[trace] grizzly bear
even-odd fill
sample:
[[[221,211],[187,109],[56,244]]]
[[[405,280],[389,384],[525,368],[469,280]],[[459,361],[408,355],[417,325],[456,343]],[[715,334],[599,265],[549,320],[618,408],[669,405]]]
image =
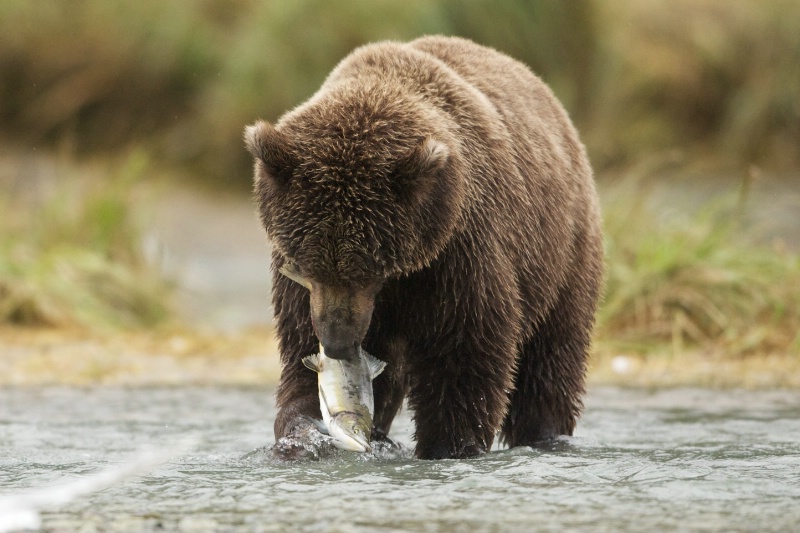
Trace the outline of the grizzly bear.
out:
[[[276,439],[301,434],[310,418],[320,419],[316,374],[303,366],[302,358],[319,351],[320,342],[329,358],[351,358],[360,347],[389,364],[374,383],[375,406],[373,440],[384,439],[405,398],[413,412],[417,458],[466,458],[489,450],[497,434],[509,446],[530,445],[573,432],[581,410],[587,354],[602,277],[602,234],[597,195],[587,155],[567,114],[546,85],[522,64],[498,52],[460,38],[423,37],[409,43],[385,42],[358,47],[333,70],[317,93],[272,125],[261,120],[245,130],[245,142],[255,161],[255,198],[264,228],[273,247],[273,301],[283,370],[277,392]],[[278,272],[290,268],[296,283]]]

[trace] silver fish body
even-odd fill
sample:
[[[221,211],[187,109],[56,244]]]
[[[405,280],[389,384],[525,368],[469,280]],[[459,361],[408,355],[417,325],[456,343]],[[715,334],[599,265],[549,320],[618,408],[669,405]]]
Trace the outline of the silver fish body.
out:
[[[372,386],[372,380],[382,372],[387,364],[372,356],[359,347],[358,356],[353,361],[327,358],[321,345],[320,353],[303,358],[303,364],[318,373],[318,390],[323,421],[336,447],[345,450],[364,452],[369,450],[374,410],[374,398]]]

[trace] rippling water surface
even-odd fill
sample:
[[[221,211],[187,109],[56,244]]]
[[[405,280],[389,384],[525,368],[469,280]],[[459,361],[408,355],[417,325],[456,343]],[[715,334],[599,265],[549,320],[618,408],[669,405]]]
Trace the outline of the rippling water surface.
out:
[[[42,388],[0,390],[0,498],[73,480],[133,461],[143,449],[167,449],[189,434],[199,438],[193,450],[101,491],[58,506],[42,508],[45,531],[571,531],[797,531],[800,520],[800,393],[794,391],[758,392],[687,389],[653,392],[606,388],[590,390],[586,410],[575,437],[559,441],[547,449],[496,450],[475,460],[426,462],[413,459],[409,451],[365,455],[343,452],[316,462],[275,464],[258,451],[245,460],[242,456],[272,442],[273,394],[255,389],[212,388],[109,389]],[[410,416],[404,412],[398,420],[392,436],[412,447]]]

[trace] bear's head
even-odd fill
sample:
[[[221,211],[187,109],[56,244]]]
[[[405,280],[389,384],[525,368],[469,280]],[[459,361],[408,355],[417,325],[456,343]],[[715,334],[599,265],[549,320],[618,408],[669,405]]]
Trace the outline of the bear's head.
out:
[[[255,198],[265,230],[280,258],[276,267],[310,289],[311,312],[315,330],[329,357],[340,358],[354,354],[369,326],[374,299],[383,282],[429,266],[446,245],[460,219],[465,192],[460,147],[449,132],[447,120],[424,102],[379,86],[372,89],[362,84],[316,95],[308,103],[285,115],[276,127],[262,120],[245,129],[245,144],[255,160]]]

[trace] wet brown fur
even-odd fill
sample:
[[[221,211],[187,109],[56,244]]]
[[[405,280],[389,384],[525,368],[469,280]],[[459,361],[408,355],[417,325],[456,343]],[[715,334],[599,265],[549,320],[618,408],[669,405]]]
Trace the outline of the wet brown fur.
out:
[[[275,127],[260,121],[246,130],[246,143],[256,159],[255,195],[264,226],[273,245],[274,303],[283,367],[277,398],[276,438],[289,434],[303,415],[320,418],[315,374],[304,367],[300,359],[319,350],[306,288],[277,273],[286,260],[305,276],[323,285],[362,293],[369,288],[376,295],[363,348],[388,364],[385,372],[375,380],[375,436],[386,435],[406,395],[414,415],[419,458],[467,457],[489,449],[497,432],[510,446],[529,445],[559,435],[571,435],[582,407],[586,358],[602,274],[602,248],[599,211],[590,165],[570,120],[549,89],[523,65],[495,51],[458,38],[427,37],[406,44],[387,42],[361,47],[342,61],[310,100],[283,116]]]

